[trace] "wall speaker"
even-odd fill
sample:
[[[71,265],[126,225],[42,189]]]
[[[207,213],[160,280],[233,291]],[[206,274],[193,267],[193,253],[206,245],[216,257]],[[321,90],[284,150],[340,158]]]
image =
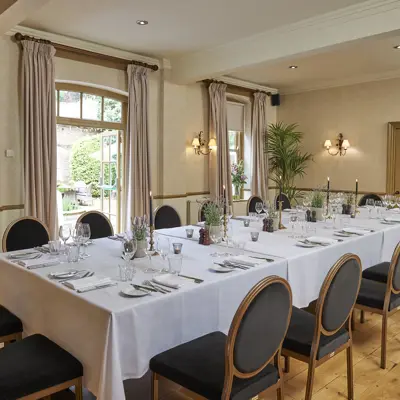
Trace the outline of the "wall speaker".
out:
[[[276,94],[272,94],[271,97],[271,105],[274,106],[280,106],[280,94],[278,93]]]

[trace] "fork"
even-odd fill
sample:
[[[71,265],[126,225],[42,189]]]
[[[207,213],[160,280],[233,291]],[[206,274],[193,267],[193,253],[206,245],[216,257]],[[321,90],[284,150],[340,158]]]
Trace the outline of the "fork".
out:
[[[171,291],[158,286],[153,284],[151,281],[147,280],[145,280],[142,284],[150,286],[159,292],[164,294],[169,293],[171,293]]]

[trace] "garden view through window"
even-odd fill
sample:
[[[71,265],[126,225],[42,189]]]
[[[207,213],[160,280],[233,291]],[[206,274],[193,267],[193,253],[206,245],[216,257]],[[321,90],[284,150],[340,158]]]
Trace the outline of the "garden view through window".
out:
[[[105,92],[95,89],[71,85],[58,84],[56,88],[57,112],[57,179],[59,223],[74,225],[81,214],[90,210],[102,211],[110,219],[115,231],[120,231],[120,207],[122,167],[122,143],[124,128],[126,102],[122,96],[115,98],[113,93]]]

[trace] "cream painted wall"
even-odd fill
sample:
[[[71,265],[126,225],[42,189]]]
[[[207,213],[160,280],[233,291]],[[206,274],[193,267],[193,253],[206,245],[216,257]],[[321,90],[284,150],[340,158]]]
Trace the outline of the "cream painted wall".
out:
[[[297,122],[305,134],[303,144],[304,150],[313,153],[315,162],[311,163],[307,171],[307,176],[296,183],[301,187],[313,187],[323,184],[327,176],[331,176],[331,188],[349,190],[354,189],[356,177],[360,182],[360,191],[385,192],[386,186],[387,132],[387,123],[393,121],[400,121],[400,79],[391,79],[355,85],[308,92],[283,96],[281,105],[278,111],[278,119],[288,123]],[[322,144],[327,139],[331,139],[332,144],[339,133],[343,133],[352,146],[344,157],[328,155]]]

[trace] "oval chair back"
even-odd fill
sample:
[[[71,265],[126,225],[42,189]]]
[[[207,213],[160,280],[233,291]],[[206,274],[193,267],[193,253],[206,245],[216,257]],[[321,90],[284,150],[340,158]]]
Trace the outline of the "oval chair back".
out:
[[[250,212],[255,213],[256,211],[256,203],[260,202],[263,203],[263,200],[258,196],[252,196],[248,199],[247,206],[247,214],[248,216]],[[262,213],[264,212],[263,210]]]
[[[363,206],[367,204],[366,203],[367,199],[373,199],[375,201],[382,201],[382,199],[379,195],[372,193],[368,194],[363,195],[358,204],[359,206]]]
[[[223,399],[231,398],[230,395],[234,378],[249,379],[261,372],[267,365],[274,361],[282,383],[283,382],[282,369],[280,365],[280,354],[283,341],[289,325],[292,309],[292,294],[288,282],[282,278],[275,276],[271,276],[262,280],[251,289],[238,308],[230,328],[226,344],[225,355],[225,377]]]
[[[389,302],[391,293],[398,294],[400,293],[400,241],[396,247],[393,254],[390,265],[389,269],[388,278],[388,289],[385,298],[385,304]]]
[[[77,221],[77,223],[86,223],[90,225],[91,239],[95,239],[102,238],[114,235],[114,230],[112,225],[110,221],[107,216],[102,213],[98,211],[89,211],[82,214]]]
[[[344,254],[335,264],[331,269],[325,279],[321,289],[317,303],[316,312],[316,326],[314,340],[318,341],[316,349],[318,349],[319,338],[321,333],[327,336],[331,336],[337,332],[345,325],[346,321],[349,323],[349,334],[350,330],[351,316],[358,294],[360,287],[362,270],[360,258],[353,254]]]
[[[50,239],[48,228],[38,219],[34,217],[22,217],[10,223],[3,234],[2,247],[3,252],[15,251],[20,250],[28,249],[47,244]]]
[[[154,225],[156,230],[161,229],[179,227],[181,226],[181,221],[179,215],[176,210],[172,206],[166,205],[162,205],[156,209],[154,216]]]
[[[198,215],[198,222],[202,222],[206,220],[204,210],[205,206],[211,202],[211,200],[206,200],[202,202],[199,208]]]
[[[289,199],[286,194],[282,193],[281,196],[282,206],[282,210],[289,209],[291,209],[291,204]],[[276,210],[279,210],[279,200],[280,202],[279,193],[275,198],[275,202]]]

